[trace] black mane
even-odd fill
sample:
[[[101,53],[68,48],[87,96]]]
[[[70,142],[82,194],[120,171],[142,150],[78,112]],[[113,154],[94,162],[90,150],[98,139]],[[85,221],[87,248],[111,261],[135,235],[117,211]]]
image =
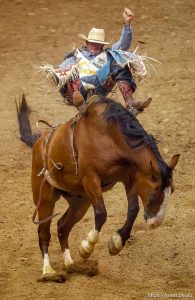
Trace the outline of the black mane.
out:
[[[107,108],[105,110],[102,115],[104,119],[108,124],[113,123],[118,124],[121,131],[125,138],[128,145],[133,148],[139,151],[143,149],[148,145],[150,146],[158,162],[161,172],[163,184],[162,185],[163,190],[168,184],[168,182],[172,175],[172,171],[163,159],[159,151],[157,146],[157,142],[153,135],[147,133],[139,122],[133,114],[132,114],[125,108],[120,104],[108,98],[103,97],[99,100],[107,104]]]

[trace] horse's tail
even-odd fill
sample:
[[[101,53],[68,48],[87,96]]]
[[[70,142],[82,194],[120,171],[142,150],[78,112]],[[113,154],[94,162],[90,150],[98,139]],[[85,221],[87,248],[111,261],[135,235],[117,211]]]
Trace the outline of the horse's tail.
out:
[[[19,99],[18,104],[16,100],[15,99],[17,114],[18,122],[19,124],[20,140],[25,143],[25,144],[31,148],[33,147],[33,146],[40,136],[41,135],[37,133],[33,133],[31,127],[29,117],[31,111],[27,104],[24,93],[22,96],[20,100]]]

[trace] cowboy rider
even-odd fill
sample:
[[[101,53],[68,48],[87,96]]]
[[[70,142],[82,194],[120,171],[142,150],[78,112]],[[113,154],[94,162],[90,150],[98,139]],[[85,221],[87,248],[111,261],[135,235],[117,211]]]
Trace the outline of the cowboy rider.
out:
[[[123,67],[118,64],[112,58],[108,68],[107,59],[109,53],[108,49],[104,50],[104,46],[110,44],[105,38],[105,34],[103,29],[96,28],[92,28],[87,36],[81,34],[77,35],[86,42],[86,46],[82,46],[82,50],[75,49],[67,55],[65,57],[63,62],[58,67],[56,71],[56,75],[64,75],[63,64],[69,59],[79,59],[80,69],[79,77],[70,81],[60,89],[62,96],[72,95],[73,104],[78,107],[85,103],[88,92],[84,86],[91,85],[95,88],[94,94],[106,96],[112,89],[116,83],[117,83],[125,101],[127,109],[136,115],[138,113],[144,110],[151,102],[151,98],[149,98],[144,101],[138,101],[133,98],[133,94],[136,89],[136,85],[128,66]],[[123,14],[124,25],[121,36],[118,42],[115,43],[110,50],[120,50],[127,51],[130,46],[132,38],[131,22],[133,17],[131,9],[125,8]],[[101,81],[101,76],[97,76],[99,70],[104,70],[104,74],[106,71],[107,77]]]

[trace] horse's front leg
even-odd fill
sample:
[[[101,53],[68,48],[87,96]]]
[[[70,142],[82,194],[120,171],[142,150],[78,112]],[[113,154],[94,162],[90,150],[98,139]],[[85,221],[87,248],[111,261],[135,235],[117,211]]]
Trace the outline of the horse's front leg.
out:
[[[85,176],[83,179],[83,184],[86,194],[92,205],[94,210],[95,222],[95,228],[92,229],[88,234],[86,239],[82,240],[80,250],[80,254],[83,258],[87,258],[90,256],[94,249],[94,247],[98,240],[99,233],[104,223],[106,222],[107,214],[105,207],[103,198],[102,193],[101,183],[99,177],[95,174],[90,174],[90,176]]]
[[[127,218],[125,223],[122,228],[119,229],[116,234],[112,236],[108,243],[108,247],[110,255],[115,255],[119,253],[122,249],[124,247],[125,243],[130,237],[131,230],[139,211],[139,208],[138,195],[130,189],[126,187],[126,191],[128,202],[128,207]]]

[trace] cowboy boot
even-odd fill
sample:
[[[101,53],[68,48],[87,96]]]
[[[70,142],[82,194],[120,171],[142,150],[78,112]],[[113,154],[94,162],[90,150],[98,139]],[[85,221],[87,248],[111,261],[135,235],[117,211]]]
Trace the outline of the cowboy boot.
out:
[[[136,100],[133,97],[133,91],[130,84],[128,82],[124,81],[117,82],[126,104],[126,108],[133,114],[136,115],[144,111],[145,108],[148,107],[152,100],[153,99],[148,97],[148,98],[142,101]]]
[[[81,83],[80,78],[77,79],[72,82],[73,92],[73,96],[72,94],[73,100],[73,102],[75,106],[79,111],[84,112],[86,110],[85,107],[85,101],[83,96],[80,91]]]

